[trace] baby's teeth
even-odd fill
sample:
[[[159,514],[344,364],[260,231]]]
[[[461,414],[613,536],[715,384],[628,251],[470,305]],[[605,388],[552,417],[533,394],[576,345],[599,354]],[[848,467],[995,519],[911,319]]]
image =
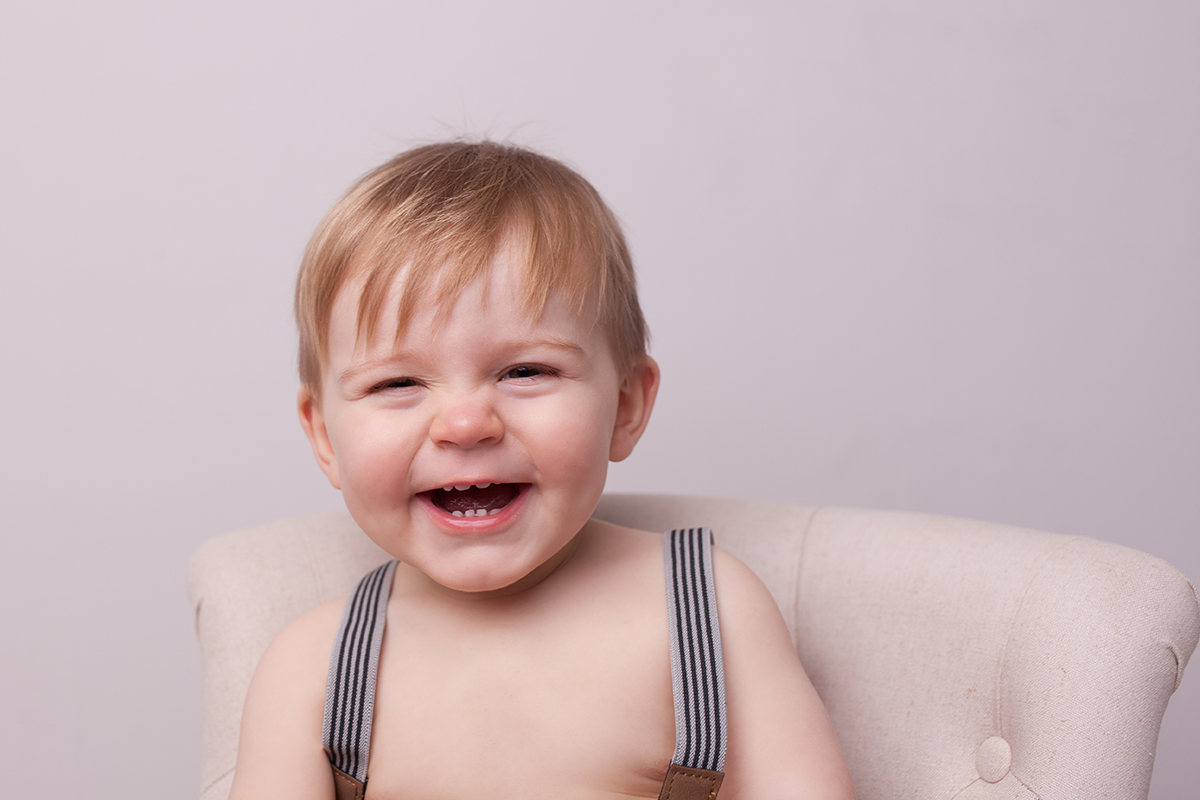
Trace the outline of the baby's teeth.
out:
[[[492,485],[491,483],[485,483],[483,484],[477,484],[475,488],[480,489],[485,489]]]
[[[493,516],[501,513],[502,509],[493,509],[489,510],[481,509],[468,509],[464,511],[456,510],[450,512],[453,516],[461,518],[468,518],[489,516]]]
[[[464,491],[472,487],[469,485],[455,485],[454,488],[458,491]]]

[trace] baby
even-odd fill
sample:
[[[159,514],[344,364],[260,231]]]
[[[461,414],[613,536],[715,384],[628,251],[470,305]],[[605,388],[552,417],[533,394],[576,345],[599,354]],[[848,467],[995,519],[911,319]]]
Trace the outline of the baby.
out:
[[[647,425],[659,383],[659,368],[649,356],[631,261],[618,223],[589,182],[557,161],[506,144],[453,142],[407,151],[364,177],[325,217],[309,245],[298,279],[296,310],[300,332],[300,419],[318,462],[364,532],[395,559],[367,576],[349,599],[317,608],[285,628],[257,667],[244,710],[233,798],[400,798],[404,800],[500,798],[709,798],[759,800],[854,797],[850,778],[825,711],[796,657],[782,618],[760,580],[732,556],[711,547],[705,530],[650,534],[592,519],[611,462],[629,457]]]

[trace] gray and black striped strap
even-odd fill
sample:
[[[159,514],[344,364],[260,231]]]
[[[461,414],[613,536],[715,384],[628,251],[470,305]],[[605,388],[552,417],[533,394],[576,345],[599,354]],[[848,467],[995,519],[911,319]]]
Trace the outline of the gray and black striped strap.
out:
[[[362,579],[346,604],[330,660],[322,735],[322,743],[334,768],[359,784],[359,797],[366,783],[378,664],[386,617],[386,611],[392,580],[397,563],[393,560],[372,571]]]
[[[664,537],[664,547],[677,744],[672,763],[689,770],[700,770],[717,773],[723,770],[727,747],[727,722],[724,671],[712,566],[711,533],[707,528],[671,530]]]

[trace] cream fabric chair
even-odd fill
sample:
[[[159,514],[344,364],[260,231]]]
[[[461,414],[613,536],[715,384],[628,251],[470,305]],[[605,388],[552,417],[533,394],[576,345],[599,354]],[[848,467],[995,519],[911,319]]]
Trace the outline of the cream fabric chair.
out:
[[[647,530],[705,526],[713,528],[718,545],[737,555],[764,580],[784,613],[799,654],[827,706],[853,774],[860,800],[1041,800],[1146,798],[1161,717],[1200,635],[1200,608],[1194,586],[1169,564],[1140,552],[1100,541],[938,516],[676,496],[607,495],[596,516]],[[343,513],[286,520],[221,536],[200,547],[189,564],[188,582],[203,659],[205,708],[201,800],[225,800],[232,782],[241,705],[256,661],[275,633],[302,611],[347,593],[363,573],[386,558]]]

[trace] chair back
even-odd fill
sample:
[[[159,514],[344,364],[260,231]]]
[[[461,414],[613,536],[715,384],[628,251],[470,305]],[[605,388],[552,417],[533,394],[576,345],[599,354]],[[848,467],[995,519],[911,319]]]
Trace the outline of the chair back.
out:
[[[762,578],[784,614],[795,648],[828,709],[862,800],[1002,800],[1145,800],[1162,713],[1200,636],[1200,605],[1193,585],[1169,564],[1138,551],[1084,537],[1068,537],[982,522],[919,514],[666,495],[605,495],[595,516],[645,530],[706,526],[714,530],[717,544],[742,560]],[[343,513],[294,518],[224,535],[201,546],[189,563],[188,580],[204,667],[204,729],[201,800],[226,800],[233,775],[241,708],[254,667],[270,640],[288,622],[314,606],[346,594],[364,573],[387,558]]]

